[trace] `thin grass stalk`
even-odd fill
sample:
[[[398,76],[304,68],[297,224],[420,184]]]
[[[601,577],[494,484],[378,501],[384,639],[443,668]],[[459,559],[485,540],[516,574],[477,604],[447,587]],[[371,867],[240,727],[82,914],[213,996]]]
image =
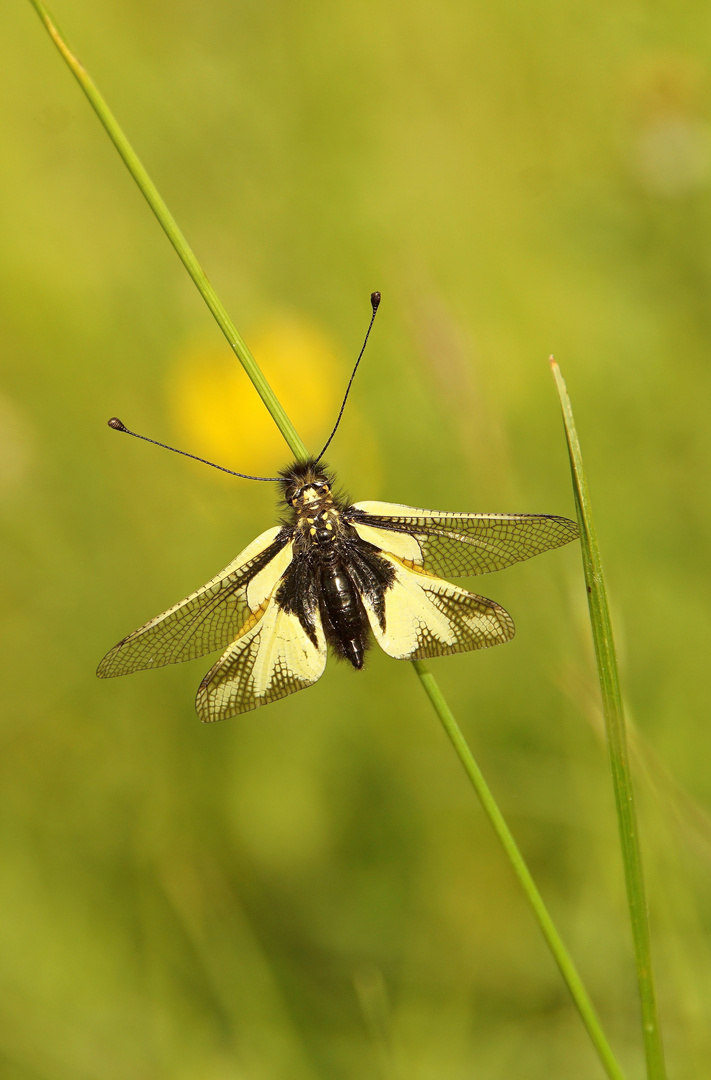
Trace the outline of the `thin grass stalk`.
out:
[[[290,448],[298,460],[304,460],[308,455],[304,445],[212,287],[167,207],[91,78],[68,46],[41,0],[30,0],[60,53],[78,82],[193,280]],[[509,830],[435,680],[420,662],[414,662],[415,670],[434,708],[445,727],[522,885],[585,1024],[610,1080],[626,1080],[607,1042],[592,1005],[573,963],[559,936]]]
[[[425,664],[420,661],[413,661],[413,667],[459,758],[520,884],[579,1013],[608,1076],[613,1080],[623,1080],[624,1075],[605,1036],[595,1009],[572,959],[556,928],[517,844],[489,787],[437,683]]]
[[[638,828],[634,802],[630,760],[616,653],[600,556],[579,441],[567,388],[557,363],[551,357],[551,365],[561,403],[569,453],[575,500],[580,530],[581,549],[597,668],[600,685],[616,807],[641,1006],[642,1025],[648,1080],[665,1080],[667,1074],[653,977],[649,923]]]
[[[41,0],[30,0],[58,50],[87,97],[103,126],[188,272],[289,447],[297,460],[304,461],[309,456],[305,446],[244,341],[218,297],[183,234],[151,179],[89,74],[70,48]]]

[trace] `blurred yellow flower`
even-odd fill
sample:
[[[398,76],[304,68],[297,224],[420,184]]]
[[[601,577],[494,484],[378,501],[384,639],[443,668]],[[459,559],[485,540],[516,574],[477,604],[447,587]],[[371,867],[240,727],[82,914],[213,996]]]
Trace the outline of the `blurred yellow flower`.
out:
[[[181,448],[237,471],[269,476],[290,458],[289,452],[271,418],[239,363],[227,346],[197,344],[188,348],[178,359],[170,377],[169,394],[174,421],[179,432]],[[318,452],[336,418],[341,395],[347,382],[348,363],[337,355],[336,347],[320,327],[300,318],[280,316],[272,319],[249,336],[249,347],[297,430],[310,449]]]

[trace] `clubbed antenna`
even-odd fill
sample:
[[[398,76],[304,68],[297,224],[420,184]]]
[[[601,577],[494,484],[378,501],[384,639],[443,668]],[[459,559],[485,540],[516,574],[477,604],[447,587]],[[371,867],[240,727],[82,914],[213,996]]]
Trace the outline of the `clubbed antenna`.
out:
[[[371,295],[372,314],[362,347],[350,378],[335,425],[325,445],[315,461],[320,461],[335,435],[341,420],[345,407],[348,396],[360,362],[365,350],[381,299],[381,292],[375,291]]]
[[[167,445],[155,440],[129,430],[120,419],[114,417],[108,420],[108,425],[115,430],[125,433],[153,444],[203,463],[231,475],[252,480],[274,482],[279,482],[280,477],[258,477],[240,473],[223,467],[194,455]]]

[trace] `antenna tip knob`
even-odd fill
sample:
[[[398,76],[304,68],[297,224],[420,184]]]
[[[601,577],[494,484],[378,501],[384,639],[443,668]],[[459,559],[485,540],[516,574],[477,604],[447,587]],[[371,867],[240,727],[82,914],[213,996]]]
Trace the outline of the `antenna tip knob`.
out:
[[[370,296],[372,308],[374,313],[376,312],[379,306],[381,299],[381,293],[378,291],[371,292],[371,298]]]
[[[128,430],[120,419],[116,417],[112,417],[112,418],[108,420],[108,426],[116,430],[125,432]]]

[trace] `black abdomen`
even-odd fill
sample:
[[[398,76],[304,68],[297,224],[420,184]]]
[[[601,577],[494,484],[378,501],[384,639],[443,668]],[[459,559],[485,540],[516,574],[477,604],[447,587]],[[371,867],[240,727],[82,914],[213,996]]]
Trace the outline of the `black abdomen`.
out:
[[[358,669],[362,668],[365,650],[368,643],[368,620],[358,593],[344,564],[334,551],[333,556],[325,558],[321,564],[321,580],[320,599],[321,615],[327,640],[335,652],[347,659]]]

